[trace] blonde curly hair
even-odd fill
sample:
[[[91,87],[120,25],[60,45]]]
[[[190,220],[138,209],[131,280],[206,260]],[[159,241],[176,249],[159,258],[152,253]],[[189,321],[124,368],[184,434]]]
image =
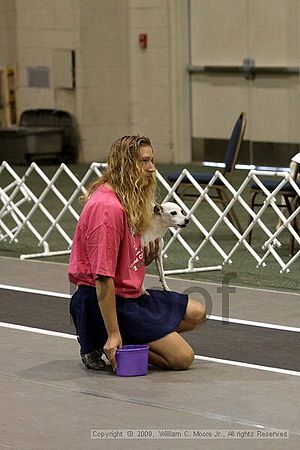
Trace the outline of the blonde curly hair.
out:
[[[145,173],[143,169],[140,149],[147,146],[153,148],[150,140],[147,136],[133,135],[121,137],[113,143],[107,161],[108,165],[101,177],[90,185],[87,189],[87,193],[80,200],[87,201],[100,184],[108,182],[113,188],[126,212],[129,226],[135,233],[142,234],[148,226],[153,212],[153,204],[155,200],[156,186],[156,178],[154,173],[147,184],[145,181]]]

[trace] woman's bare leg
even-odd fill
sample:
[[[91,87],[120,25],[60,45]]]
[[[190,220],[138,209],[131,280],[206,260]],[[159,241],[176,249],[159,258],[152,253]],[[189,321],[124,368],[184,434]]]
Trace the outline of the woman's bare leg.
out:
[[[176,332],[173,332],[158,340],[154,341],[150,343],[149,359],[150,363],[155,365],[164,369],[175,370],[182,370],[186,369],[190,366],[193,361],[194,357],[194,353],[192,349],[186,341]]]

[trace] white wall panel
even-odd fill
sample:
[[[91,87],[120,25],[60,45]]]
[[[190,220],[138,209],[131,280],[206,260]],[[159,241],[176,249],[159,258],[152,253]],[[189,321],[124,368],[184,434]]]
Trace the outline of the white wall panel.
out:
[[[192,54],[192,62],[194,65],[211,64],[239,64],[245,56],[245,48],[247,48],[247,33],[244,32],[247,28],[247,0],[191,0],[191,32],[192,40],[191,44]]]
[[[249,57],[254,59],[256,66],[300,67],[300,0],[191,0],[191,49],[192,65],[243,65],[243,59]],[[248,117],[246,138],[254,141],[292,143],[300,142],[300,98],[299,77],[269,74],[257,75],[254,80],[246,80],[243,75],[192,75],[192,94],[193,138],[226,138],[228,134],[228,122],[244,109]]]
[[[248,108],[248,84],[242,77],[234,76],[226,76],[226,78],[218,76],[210,76],[200,75],[194,77],[192,87],[193,119],[193,133],[194,137],[227,139],[229,136],[234,123],[240,113]]]

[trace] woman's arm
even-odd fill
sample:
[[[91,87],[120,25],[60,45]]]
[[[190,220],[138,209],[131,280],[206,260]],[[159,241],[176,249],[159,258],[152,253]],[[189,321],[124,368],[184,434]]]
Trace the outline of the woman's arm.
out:
[[[114,370],[117,366],[115,358],[116,349],[122,346],[122,340],[119,329],[116,310],[115,288],[113,279],[110,277],[100,276],[96,281],[96,289],[99,306],[105,325],[108,334],[108,338],[104,346],[103,350],[108,358],[112,365]]]

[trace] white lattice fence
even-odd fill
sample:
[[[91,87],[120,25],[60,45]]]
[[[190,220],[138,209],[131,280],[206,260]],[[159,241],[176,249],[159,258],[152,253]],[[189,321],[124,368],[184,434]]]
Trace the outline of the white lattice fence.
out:
[[[281,272],[288,272],[291,265],[295,263],[300,254],[300,250],[294,255],[289,257],[285,262],[280,254],[281,243],[279,239],[281,232],[288,231],[300,246],[300,236],[292,225],[293,220],[299,215],[300,205],[288,219],[276,203],[276,196],[280,195],[280,190],[288,181],[297,195],[300,195],[300,188],[288,172],[270,172],[251,170],[238,189],[234,188],[220,172],[216,171],[206,188],[201,187],[193,177],[188,170],[184,169],[174,184],[171,186],[158,174],[158,180],[167,192],[164,201],[168,201],[173,198],[184,210],[199,230],[199,245],[194,250],[183,243],[190,255],[185,268],[178,268],[166,271],[165,274],[189,273],[207,270],[217,270],[227,263],[231,263],[235,253],[242,245],[248,251],[255,260],[258,267],[266,265],[267,258],[272,255],[281,268]],[[248,215],[252,219],[242,235],[228,218],[229,212],[238,203]],[[184,178],[188,178],[190,182],[199,194],[192,206],[188,208],[186,204],[180,199],[176,193],[178,187]],[[226,187],[231,197],[227,207],[222,211],[209,194],[218,178]],[[256,213],[251,209],[247,200],[243,196],[249,197],[248,188],[254,180],[266,196],[263,206]],[[204,267],[194,267],[200,259],[201,252],[208,245],[212,245],[219,254],[222,266]],[[205,202],[218,217],[214,225],[208,231],[194,214],[199,210]],[[230,251],[226,253],[215,237],[219,227],[224,223],[231,232],[233,245]],[[259,228],[265,235],[266,239],[259,254],[247,241],[248,236],[254,227]],[[265,177],[266,176],[278,177],[282,179],[275,190],[271,192],[266,189],[260,177]],[[166,243],[164,250],[165,253],[179,237],[183,230],[173,230],[173,235]],[[269,206],[273,208],[277,219],[271,225],[264,217]],[[272,231],[272,227],[278,223],[278,218],[283,222],[279,228]]]
[[[21,238],[23,229],[28,228],[37,241],[37,245],[43,248],[43,252],[31,254],[21,255],[21,259],[69,254],[74,230],[80,214],[72,205],[77,202],[79,195],[86,192],[85,187],[93,175],[101,176],[101,168],[105,165],[93,162],[80,181],[65,164],[61,165],[50,179],[36,163],[32,163],[21,178],[6,162],[2,162],[0,169],[0,175],[9,174],[11,181],[5,186],[0,186],[0,198],[2,205],[0,212],[0,241],[16,242]],[[65,244],[61,244],[64,248],[60,250],[51,251],[49,243],[55,231]],[[38,184],[44,186],[41,192],[38,196],[30,186],[33,177],[39,180]],[[62,177],[67,178],[64,182],[69,188],[67,197],[56,187]],[[51,193],[54,206],[53,211],[47,206],[47,199]],[[67,215],[67,226],[62,225]],[[28,211],[28,205],[24,204],[30,202],[31,206]],[[37,222],[37,215],[40,216]]]
[[[188,254],[185,263],[166,271],[166,274],[187,273],[221,269],[227,263],[231,263],[237,250],[243,246],[255,260],[258,267],[266,265],[270,255],[278,263],[282,272],[288,272],[299,256],[300,250],[294,255],[284,260],[280,253],[281,244],[280,239],[283,232],[289,232],[300,246],[300,238],[292,224],[299,213],[300,205],[290,217],[286,217],[276,204],[276,197],[285,183],[289,182],[299,197],[300,189],[288,173],[276,172],[267,174],[283,179],[273,192],[268,192],[260,179],[267,173],[251,170],[247,175],[239,188],[234,188],[219,171],[215,172],[208,186],[202,188],[185,168],[171,187],[159,172],[157,176],[161,191],[165,193],[164,201],[175,200],[187,214],[197,231],[197,241],[190,239],[188,228],[182,235],[182,229],[177,230],[171,229],[171,237],[165,240],[164,254],[170,254],[175,243],[182,245],[182,255]],[[79,217],[78,202],[79,195],[86,192],[85,187],[95,175],[100,176],[105,164],[92,163],[82,177],[78,177],[63,163],[50,178],[41,168],[34,163],[30,165],[22,176],[18,175],[8,163],[2,162],[0,169],[0,180],[6,179],[6,183],[0,182],[0,241],[16,242],[22,239],[22,233],[26,228],[34,237],[38,246],[43,247],[43,252],[23,255],[21,259],[37,257],[66,254],[70,252],[74,230]],[[248,204],[248,186],[254,180],[265,194],[266,199],[262,207],[255,213]],[[186,176],[199,194],[192,206],[188,205],[177,195],[176,191],[180,183]],[[226,187],[231,200],[223,211],[210,196],[214,183],[219,178]],[[229,219],[229,211],[238,204],[251,220],[243,233],[240,233]],[[199,267],[202,253],[207,246],[211,246],[218,255],[218,264],[213,266]],[[248,244],[247,237],[253,228],[259,228],[266,238],[259,252],[255,245]],[[220,227],[225,225],[231,234],[229,250],[224,247],[218,236]],[[282,224],[277,230],[267,221],[266,210],[271,206],[276,218],[281,220]],[[215,214],[216,220],[212,226],[208,226],[206,220],[202,220],[201,212],[204,204],[206,208],[205,216]],[[55,236],[59,236],[62,243],[60,249],[50,250]],[[62,178],[68,187],[67,193],[60,190]],[[35,192],[33,180],[43,188],[39,193]],[[49,196],[52,196],[52,201],[48,203]],[[38,215],[40,220],[36,220]]]

